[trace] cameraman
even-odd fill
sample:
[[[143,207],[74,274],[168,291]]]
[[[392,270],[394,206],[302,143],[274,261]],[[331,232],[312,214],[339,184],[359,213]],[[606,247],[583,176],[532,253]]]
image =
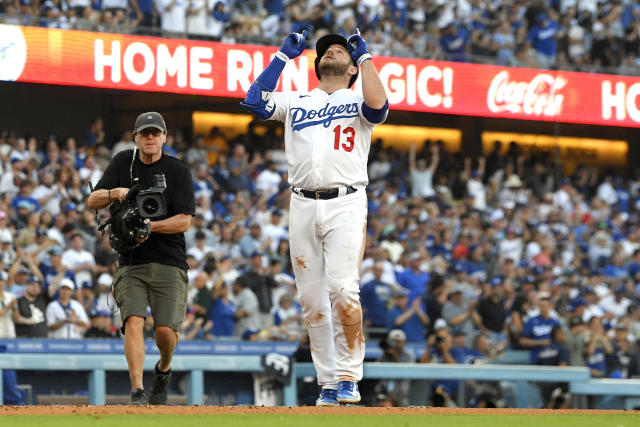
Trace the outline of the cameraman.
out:
[[[170,367],[172,356],[178,341],[178,330],[185,316],[188,282],[184,232],[190,227],[191,219],[195,212],[194,190],[190,171],[180,160],[163,154],[162,147],[167,137],[166,125],[161,115],[155,112],[146,112],[137,117],[134,128],[136,148],[120,152],[113,158],[96,187],[87,200],[87,207],[94,209],[103,209],[115,202],[128,202],[127,196],[135,178],[139,178],[139,185],[144,189],[154,186],[154,175],[165,174],[167,186],[163,192],[167,213],[151,221],[147,217],[144,221],[146,237],[138,238],[139,246],[122,254],[119,261],[120,266],[114,278],[113,292],[123,320],[124,345],[132,389],[132,404],[166,404],[171,372]],[[155,322],[156,343],[160,352],[160,361],[155,365],[153,385],[149,396],[143,390],[143,373],[145,352],[143,329],[148,303]]]

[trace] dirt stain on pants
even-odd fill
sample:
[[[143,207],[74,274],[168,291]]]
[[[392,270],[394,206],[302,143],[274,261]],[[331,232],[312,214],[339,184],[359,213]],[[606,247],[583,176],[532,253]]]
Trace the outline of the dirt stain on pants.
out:
[[[364,336],[362,326],[362,313],[360,304],[359,302],[346,305],[337,305],[338,314],[342,323],[343,329],[349,352],[353,354],[356,344],[361,345],[364,341]]]

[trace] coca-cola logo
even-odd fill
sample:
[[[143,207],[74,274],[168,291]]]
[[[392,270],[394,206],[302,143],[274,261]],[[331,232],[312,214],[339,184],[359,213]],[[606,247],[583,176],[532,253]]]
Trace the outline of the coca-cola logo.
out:
[[[545,73],[538,74],[527,82],[510,81],[510,72],[505,70],[498,73],[491,82],[487,95],[487,104],[490,111],[496,113],[507,111],[516,114],[554,116],[561,115],[564,97],[559,91],[568,83],[565,78]]]

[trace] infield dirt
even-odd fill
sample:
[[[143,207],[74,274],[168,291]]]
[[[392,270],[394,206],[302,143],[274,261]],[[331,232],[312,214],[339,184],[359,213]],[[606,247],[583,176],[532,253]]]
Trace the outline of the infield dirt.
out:
[[[542,415],[565,414],[600,414],[598,415],[640,413],[639,411],[573,410],[515,409],[508,408],[492,409],[464,408],[434,408],[418,407],[404,408],[352,407],[273,407],[239,406],[143,406],[111,405],[107,406],[90,405],[86,406],[0,406],[0,416],[21,415],[94,415],[147,414],[176,415],[186,414],[193,415],[239,414],[283,414],[298,415],[313,414],[336,415],[430,415],[455,415],[459,414],[470,415],[482,414],[501,415]]]

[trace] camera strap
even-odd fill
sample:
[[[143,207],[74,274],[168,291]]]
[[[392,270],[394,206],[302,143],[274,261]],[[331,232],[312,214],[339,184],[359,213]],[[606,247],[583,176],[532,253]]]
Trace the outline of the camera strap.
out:
[[[137,151],[137,145],[136,145],[133,150],[132,160],[130,166],[130,186],[133,186],[134,181],[133,174],[133,167],[135,162]]]

